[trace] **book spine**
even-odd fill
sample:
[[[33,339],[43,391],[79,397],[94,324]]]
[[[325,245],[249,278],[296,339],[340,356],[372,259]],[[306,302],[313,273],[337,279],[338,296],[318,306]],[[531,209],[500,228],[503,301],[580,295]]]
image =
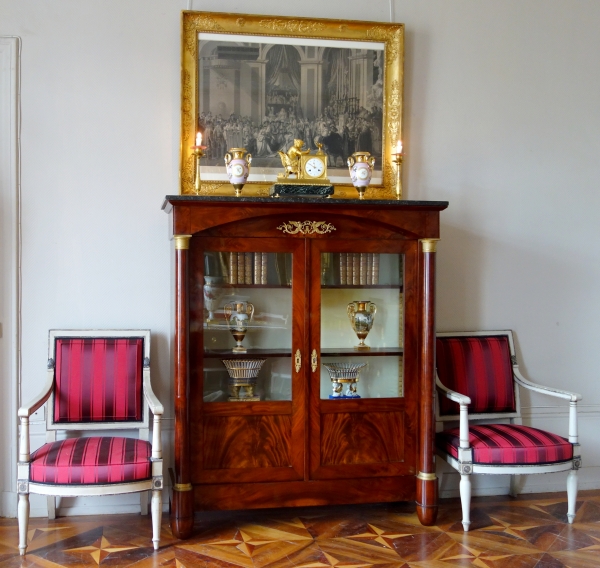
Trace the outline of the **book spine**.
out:
[[[238,259],[237,257],[238,253],[236,252],[229,252],[229,284],[237,284]]]
[[[252,285],[253,267],[253,253],[247,252],[245,255],[245,278],[244,283]]]
[[[266,252],[262,252],[261,273],[261,284],[267,285],[267,273],[268,257]]]
[[[373,253],[367,253],[366,270],[366,285],[372,285],[373,283],[372,275],[373,269]]]
[[[379,265],[380,257],[379,253],[374,253],[373,258],[373,271],[372,273],[373,285],[375,285],[379,284]]]
[[[353,253],[346,253],[346,268],[346,281],[347,285],[352,285],[353,283],[353,279],[352,275],[353,271]]]
[[[261,284],[262,261],[262,253],[254,253],[254,265],[253,263],[254,271],[254,284]]]
[[[359,257],[358,253],[352,253],[352,285],[359,285],[360,280],[359,277],[360,266],[359,265]]]
[[[244,253],[237,253],[237,260],[238,258],[237,267],[237,284],[245,284],[245,257]]]
[[[347,260],[348,256],[347,253],[340,253],[339,258],[339,267],[340,281],[340,285],[347,285]]]
[[[362,286],[366,285],[367,281],[367,253],[360,253],[359,260],[359,282]]]

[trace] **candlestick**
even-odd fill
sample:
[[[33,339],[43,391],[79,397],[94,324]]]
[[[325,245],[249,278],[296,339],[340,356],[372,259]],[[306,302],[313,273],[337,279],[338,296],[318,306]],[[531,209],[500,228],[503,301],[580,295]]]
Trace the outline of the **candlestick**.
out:
[[[192,152],[195,157],[195,175],[194,186],[196,195],[200,194],[201,186],[200,159],[204,156],[204,149],[206,149],[206,146],[195,145],[197,146],[192,146]]]
[[[402,183],[401,179],[403,156],[402,149],[402,145],[401,141],[397,141],[396,152],[392,152],[392,162],[396,167],[396,198],[401,201],[402,198]]]

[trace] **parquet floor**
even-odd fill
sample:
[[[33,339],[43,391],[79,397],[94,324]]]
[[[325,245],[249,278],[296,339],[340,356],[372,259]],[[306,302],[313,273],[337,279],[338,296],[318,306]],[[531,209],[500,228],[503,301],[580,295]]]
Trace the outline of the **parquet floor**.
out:
[[[193,537],[185,542],[172,537],[165,514],[160,551],[154,553],[151,546],[151,518],[134,515],[59,518],[55,520],[32,519],[29,534],[29,551],[24,561],[18,556],[16,519],[0,519],[0,568],[23,566],[48,567],[133,566],[137,568],[156,567],[210,567],[319,568],[323,567],[442,568],[465,566],[484,568],[596,568],[600,566],[600,490],[579,493],[576,523],[570,526],[566,522],[566,495],[561,493],[530,496],[479,498],[473,500],[471,532],[465,534],[460,523],[461,514],[458,500],[442,500],[436,527],[421,527],[412,504],[389,504],[216,513],[203,514],[197,518]]]

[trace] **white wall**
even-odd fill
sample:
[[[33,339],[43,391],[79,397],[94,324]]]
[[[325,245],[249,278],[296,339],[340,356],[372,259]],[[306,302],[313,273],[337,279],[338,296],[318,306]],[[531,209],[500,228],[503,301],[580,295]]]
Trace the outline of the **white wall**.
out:
[[[600,456],[591,443],[600,413],[600,395],[596,386],[595,346],[600,343],[600,305],[594,292],[600,277],[598,242],[600,115],[598,107],[600,38],[595,25],[600,19],[600,4],[594,0],[505,0],[496,3],[477,0],[391,0],[372,0],[368,6],[367,19],[406,23],[404,143],[406,151],[404,189],[408,199],[449,199],[451,207],[442,214],[442,243],[439,247],[438,329],[515,329],[523,371],[533,379],[583,392],[581,426],[585,468],[581,487],[600,487]],[[170,408],[171,247],[167,237],[167,217],[160,209],[164,194],[177,193],[179,130],[179,19],[185,0],[30,0],[23,2],[0,0],[0,34],[22,37],[23,392],[26,398],[42,384],[49,327],[150,327],[153,331],[153,381],[160,397]],[[365,2],[306,0],[296,4],[265,0],[252,4],[227,0],[193,1],[193,9],[359,19],[365,16]],[[566,421],[566,414],[539,407],[554,401],[525,400],[533,425]],[[563,489],[563,477],[538,476],[528,490]],[[480,491],[502,491],[504,482],[481,486]],[[103,510],[134,510],[132,505],[110,505]],[[11,427],[14,417],[1,417],[2,430]],[[10,480],[4,479],[2,490],[11,491]]]
[[[497,3],[474,0],[397,0],[394,5],[396,19],[407,24],[404,130],[408,155],[405,184],[410,199],[447,199],[451,205],[442,215],[442,241],[438,248],[437,326],[439,330],[514,329],[521,371],[532,380],[583,393],[580,420],[583,463],[580,488],[600,487],[600,448],[593,441],[600,424],[600,394],[597,375],[600,338],[600,306],[596,285],[600,278],[600,224],[597,219],[600,208],[600,68],[597,63],[600,41],[596,23],[600,20],[600,3],[593,0],[503,0]],[[547,397],[523,397],[525,423],[567,433],[567,406]],[[524,490],[564,490],[565,475],[531,476]],[[494,487],[507,487],[507,481],[486,478],[479,483],[479,491],[495,492]],[[457,494],[457,482],[444,486]]]

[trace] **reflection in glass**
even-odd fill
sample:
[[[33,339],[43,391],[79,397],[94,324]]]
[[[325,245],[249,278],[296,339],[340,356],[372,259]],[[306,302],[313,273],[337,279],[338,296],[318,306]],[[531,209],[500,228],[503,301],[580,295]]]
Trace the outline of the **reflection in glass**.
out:
[[[206,289],[202,290],[202,283],[196,283],[203,295],[195,297],[203,300],[204,311],[198,305],[198,319],[203,312],[203,320],[196,319],[190,322],[191,331],[203,328],[204,362],[203,393],[205,402],[226,402],[232,399],[249,401],[260,400],[291,400],[292,360],[291,356],[292,336],[291,314],[292,310],[292,257],[291,253],[237,252],[205,251],[204,265],[211,287],[209,301]],[[225,362],[262,361],[262,365],[254,380],[247,385],[233,385]],[[232,386],[240,386],[239,390],[232,392]]]

